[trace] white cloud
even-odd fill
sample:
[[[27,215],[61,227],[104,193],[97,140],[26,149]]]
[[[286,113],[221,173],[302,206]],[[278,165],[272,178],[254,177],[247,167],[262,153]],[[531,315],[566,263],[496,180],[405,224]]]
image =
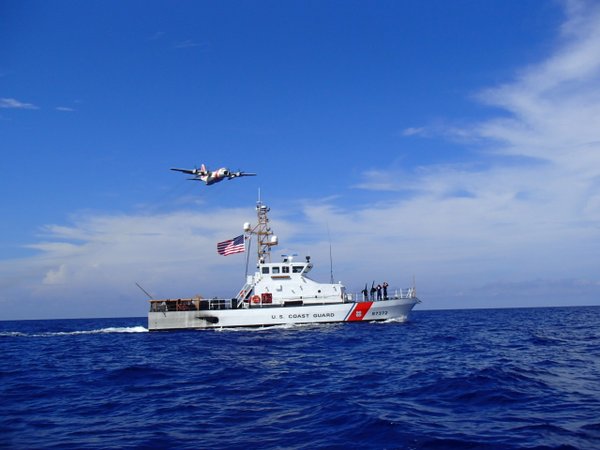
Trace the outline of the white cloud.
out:
[[[407,128],[402,131],[402,135],[405,136],[425,135],[426,133],[426,128],[422,127],[410,127],[408,128]]]
[[[549,58],[523,70],[513,82],[485,90],[478,96],[485,103],[504,110],[503,116],[448,131],[461,139],[480,143],[483,164],[444,165],[423,167],[410,174],[388,169],[368,172],[359,186],[371,190],[413,189],[412,197],[380,204],[371,210],[351,214],[353,225],[368,227],[368,220],[361,221],[362,216],[387,218],[398,226],[397,230],[411,239],[406,246],[409,254],[420,253],[431,269],[441,274],[447,264],[446,273],[461,279],[455,283],[471,287],[476,280],[493,282],[494,277],[511,281],[546,278],[590,279],[598,299],[597,270],[600,248],[600,56],[600,7],[580,9],[581,3],[573,3],[560,45]],[[394,238],[390,228],[384,233],[379,222],[371,223],[379,237]],[[563,300],[578,302],[577,297],[563,295]],[[409,129],[404,135],[417,135],[416,129]],[[562,291],[550,282],[556,295]]]
[[[136,281],[157,296],[181,296],[203,293],[207,296],[213,290],[223,295],[230,295],[238,286],[232,284],[229,276],[233,270],[239,275],[234,281],[243,281],[243,265],[246,258],[233,256],[225,258],[216,254],[216,242],[238,235],[244,221],[248,220],[247,211],[232,210],[212,211],[209,219],[204,213],[179,212],[157,216],[137,215],[81,215],[73,218],[69,226],[46,226],[42,231],[43,240],[28,247],[38,251],[37,255],[19,260],[0,261],[0,271],[4,277],[0,298],[4,311],[13,309],[15,315],[23,314],[25,318],[55,306],[49,313],[56,317],[80,315],[95,316],[142,315],[145,311],[145,302],[139,299]],[[130,303],[121,301],[124,295]],[[67,307],[69,300],[76,303]],[[38,305],[32,312],[32,304]]]
[[[425,307],[521,306],[598,303],[600,296],[600,275],[597,270],[600,251],[600,20],[597,10],[583,12],[571,5],[559,48],[545,60],[526,69],[511,83],[485,90],[479,97],[486,103],[504,109],[504,116],[445,131],[471,142],[480,142],[483,156],[493,156],[482,164],[432,165],[409,171],[385,168],[368,170],[359,186],[372,194],[370,206],[342,207],[339,197],[273,210],[272,225],[282,244],[275,254],[293,252],[312,255],[317,279],[329,280],[329,243],[326,230],[330,228],[335,277],[358,291],[365,282],[387,280],[395,287],[408,286],[414,273]],[[133,285],[137,281],[155,296],[233,295],[243,281],[245,255],[217,256],[215,242],[238,235],[242,223],[253,220],[252,208],[222,209],[205,212],[182,211],[160,215],[83,215],[72,218],[70,225],[50,225],[44,228],[39,242],[29,246],[39,252],[35,257],[0,262],[3,310],[23,318],[38,314],[56,317],[138,315],[146,314],[144,295]],[[405,135],[422,135],[421,128],[411,128]],[[385,201],[380,199],[379,191],[385,191]]]
[[[22,102],[13,98],[0,98],[0,108],[11,109],[27,109],[31,110],[40,109],[36,105],[29,103]]]
[[[565,304],[572,300],[568,292],[598,292],[598,279],[590,262],[600,252],[597,229],[550,212],[541,205],[532,212],[530,200],[517,198],[518,182],[510,192],[497,187],[508,178],[498,175],[500,181],[491,180],[486,190],[480,188],[486,183],[467,173],[478,197],[437,195],[438,189],[452,184],[444,181],[428,194],[360,209],[347,210],[337,206],[338,199],[330,198],[320,202],[311,201],[271,212],[271,225],[282,243],[273,254],[292,253],[311,255],[315,264],[314,278],[325,281],[329,279],[329,242],[326,231],[330,228],[335,278],[344,282],[351,290],[359,290],[365,282],[388,280],[393,288],[408,287],[414,274],[426,307],[495,306],[481,302],[482,286],[491,286],[496,294],[506,285],[506,296],[498,306],[515,306],[517,297],[511,291],[519,281],[519,302],[527,292],[539,294],[544,279],[564,279],[563,290],[553,282],[548,283],[547,303]],[[204,212],[182,211],[159,215],[132,214],[110,215],[82,215],[72,218],[70,225],[48,226],[42,230],[41,241],[30,246],[40,253],[31,257],[0,262],[3,277],[0,303],[4,312],[15,318],[98,316],[140,316],[145,314],[147,305],[143,294],[134,284],[138,282],[155,297],[213,296],[233,296],[243,283],[246,259],[244,254],[222,257],[216,253],[216,242],[237,235],[245,221],[256,222],[253,208],[211,210],[209,218]],[[442,175],[433,171],[422,178],[438,179]],[[253,270],[255,257],[253,244],[249,271]],[[450,181],[460,175],[445,173]]]
[[[66,264],[62,264],[55,270],[50,269],[46,274],[42,282],[42,284],[52,285],[65,283],[67,275],[66,268]]]
[[[406,174],[399,171],[392,172],[388,170],[378,169],[365,170],[362,174],[362,181],[353,186],[357,188],[374,191],[399,191],[409,189],[411,188],[410,183],[407,182]]]

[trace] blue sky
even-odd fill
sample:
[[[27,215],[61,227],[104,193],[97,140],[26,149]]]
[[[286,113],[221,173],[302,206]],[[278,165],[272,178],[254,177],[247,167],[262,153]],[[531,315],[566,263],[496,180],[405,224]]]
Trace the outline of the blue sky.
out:
[[[423,308],[538,306],[600,304],[600,8],[595,1],[433,1],[414,1],[162,2],[152,1],[5,1],[0,4],[0,148],[2,153],[0,244],[0,318],[144,316],[147,305],[135,281],[156,296],[233,295],[243,280],[244,255],[218,256],[215,242],[238,235],[244,222],[253,220],[258,188],[272,209],[272,225],[282,242],[276,254],[290,252],[312,255],[316,279],[329,280],[329,229],[334,259],[334,275],[354,291],[369,281],[387,279],[393,287],[407,286],[415,276]],[[205,187],[167,169],[202,165],[258,172],[258,176]]]

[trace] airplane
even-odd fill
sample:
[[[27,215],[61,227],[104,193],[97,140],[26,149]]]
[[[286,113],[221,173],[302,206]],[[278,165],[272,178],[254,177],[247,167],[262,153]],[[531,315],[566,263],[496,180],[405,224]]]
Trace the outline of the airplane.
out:
[[[189,169],[171,168],[171,170],[193,175],[195,177],[188,180],[202,181],[208,186],[226,179],[231,179],[246,176],[256,176],[256,173],[248,173],[240,171],[236,172],[233,172],[226,168],[221,168],[214,171],[208,170],[203,163],[200,169]]]

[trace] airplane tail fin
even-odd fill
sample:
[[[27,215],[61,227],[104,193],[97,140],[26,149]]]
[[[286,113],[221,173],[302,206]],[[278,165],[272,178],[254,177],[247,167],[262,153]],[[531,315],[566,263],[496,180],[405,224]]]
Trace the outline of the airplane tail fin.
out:
[[[201,172],[206,173],[207,171],[206,166],[205,168],[205,164],[202,164],[201,167]]]

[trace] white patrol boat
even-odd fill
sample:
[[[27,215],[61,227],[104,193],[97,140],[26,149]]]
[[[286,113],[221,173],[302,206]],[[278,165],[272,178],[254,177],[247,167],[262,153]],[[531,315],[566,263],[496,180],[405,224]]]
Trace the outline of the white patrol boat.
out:
[[[390,320],[405,321],[413,307],[420,302],[413,287],[389,292],[379,300],[369,299],[365,289],[362,296],[349,294],[341,283],[318,283],[308,276],[313,266],[308,256],[302,261],[296,261],[290,256],[284,256],[282,262],[270,262],[271,248],[279,243],[268,225],[268,207],[259,201],[256,206],[258,223],[254,228],[248,223],[244,224],[245,241],[250,243],[252,235],[257,237],[258,251],[257,272],[247,276],[246,283],[234,298],[218,298],[206,299],[198,296],[193,298],[150,300],[150,311],[148,315],[148,327],[149,331],[238,327],[257,327],[277,325]]]

